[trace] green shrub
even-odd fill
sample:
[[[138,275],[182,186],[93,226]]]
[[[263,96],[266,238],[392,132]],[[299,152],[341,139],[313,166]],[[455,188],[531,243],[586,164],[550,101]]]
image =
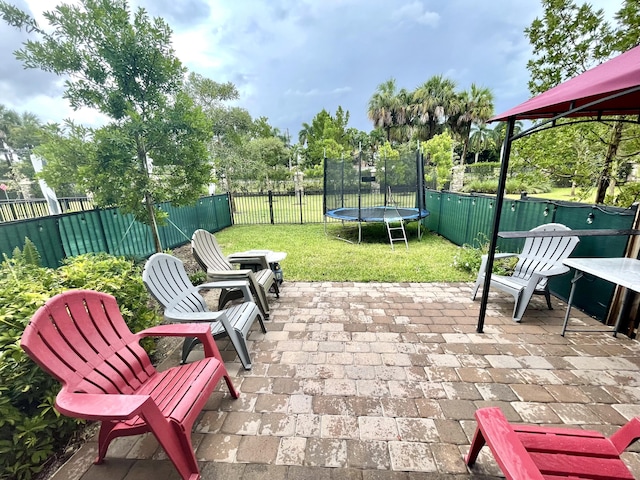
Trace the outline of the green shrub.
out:
[[[536,179],[531,177],[516,178],[516,177],[507,179],[505,189],[507,194],[519,194],[523,192],[534,194],[546,193],[551,191],[551,184],[542,176]],[[464,185],[461,191],[466,192],[474,192],[492,194],[497,194],[498,179],[487,179],[483,180],[477,179],[473,179]]]
[[[500,168],[500,162],[479,162],[481,163],[466,164],[466,171],[468,175],[478,180],[497,179]]]
[[[482,234],[481,237],[474,240],[474,245],[465,244],[459,247],[453,258],[453,266],[458,269],[472,274],[477,275],[480,269],[482,259],[482,255],[488,254],[489,248],[489,243],[487,237]],[[495,259],[493,266],[493,273],[500,275],[508,275],[512,273],[517,261],[516,257],[501,259]]]
[[[189,278],[192,284],[196,286],[207,282],[207,274],[204,270],[199,270],[197,271],[189,274]]]
[[[142,281],[141,269],[131,261],[121,257],[115,257],[105,253],[87,254],[66,259],[58,270],[58,274],[65,289],[74,289],[78,288],[95,290],[113,295],[117,300],[124,319],[131,330],[136,332],[157,324],[160,318],[155,310],[150,307],[149,295]],[[153,338],[143,339],[143,345],[149,353],[153,353]]]
[[[31,246],[25,245],[25,249],[10,259],[6,258],[0,265],[0,317],[0,478],[7,479],[27,480],[42,469],[44,462],[72,437],[81,421],[62,416],[52,407],[60,384],[30,360],[20,347],[20,337],[34,312],[51,297],[70,288],[90,288],[112,294],[117,298],[125,319],[133,332],[157,324],[158,318],[149,305],[149,298],[142,284],[140,270],[129,261],[105,255],[83,256],[70,259],[60,268],[56,270],[34,265],[38,257]]]

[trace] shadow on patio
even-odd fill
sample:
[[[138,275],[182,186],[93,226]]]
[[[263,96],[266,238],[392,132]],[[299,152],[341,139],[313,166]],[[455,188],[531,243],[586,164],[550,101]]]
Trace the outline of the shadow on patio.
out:
[[[471,284],[285,283],[279,300],[272,299],[273,311],[264,336],[255,326],[250,337],[254,368],[244,372],[232,348],[222,351],[241,398],[233,401],[223,386],[212,396],[192,434],[203,479],[390,479],[394,480],[496,478],[501,474],[488,449],[484,449],[470,475],[463,460],[475,428],[474,411],[481,406],[501,406],[509,421],[572,426],[599,430],[609,435],[630,418],[640,414],[640,343],[620,334],[616,339],[609,333],[570,333],[560,336],[566,305],[553,298],[554,311],[547,310],[542,297],[533,299],[520,325],[512,322],[513,297],[492,291],[483,335],[475,333],[480,301],[470,301]],[[67,480],[179,478],[152,435],[115,439],[102,466],[93,466],[97,443],[88,441],[51,479]],[[623,457],[636,477],[640,477],[640,449],[633,447]],[[573,309],[571,322],[602,330],[602,325]],[[166,364],[179,362],[178,344]],[[194,351],[192,359],[203,353]]]

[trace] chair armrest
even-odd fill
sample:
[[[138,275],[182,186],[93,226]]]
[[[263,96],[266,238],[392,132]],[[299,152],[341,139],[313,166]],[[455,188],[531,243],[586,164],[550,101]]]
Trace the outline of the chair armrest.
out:
[[[165,337],[196,337],[200,335],[207,335],[210,331],[210,326],[203,323],[180,323],[174,324],[160,325],[148,328],[137,333],[136,336],[143,338],[152,336]]]
[[[222,289],[227,288],[241,288],[245,287],[248,291],[248,283],[243,280],[235,280],[231,285],[229,281],[223,282],[210,282],[193,287],[193,290],[189,290],[185,291],[180,295],[173,299],[170,304],[165,307],[164,312],[165,317],[170,320],[181,321],[213,321],[217,320],[217,317],[207,317],[207,315],[212,315],[216,312],[189,312],[185,318],[185,312],[176,311],[176,306],[180,305],[184,300],[200,290],[218,288]]]
[[[571,269],[565,266],[558,266],[547,270],[534,272],[531,277],[548,278],[553,276],[560,275],[566,273]]]
[[[517,478],[523,480],[544,480],[543,476],[511,426],[500,409],[495,407],[477,409],[475,415],[479,428],[496,461],[507,478]]]
[[[252,271],[251,269],[219,270],[207,269],[207,277],[215,279],[227,278],[236,279],[246,279]],[[220,280],[214,280],[209,283],[215,283]],[[207,285],[206,283],[202,285]]]
[[[71,393],[64,387],[57,395],[55,403],[57,410],[63,414],[71,417],[89,420],[122,420],[129,419],[141,413],[143,409],[156,407],[151,398],[147,395],[97,394]]]
[[[194,337],[198,339],[203,346],[206,357],[214,357],[222,362],[222,358],[211,333],[210,319],[205,319],[206,323],[184,323],[155,326],[139,332],[135,335],[141,338],[152,336],[181,337]],[[226,329],[230,328],[225,312],[203,312],[211,317],[213,314],[217,317],[215,321],[221,321]],[[192,317],[184,320],[192,322],[199,320]]]
[[[221,316],[224,315],[224,312],[181,312],[174,310],[165,310],[164,316],[168,321],[183,322],[214,322],[219,321]]]
[[[516,253],[497,253],[494,255],[494,259],[501,259],[513,257],[516,257],[520,254]],[[488,255],[484,254],[481,258],[488,258]]]

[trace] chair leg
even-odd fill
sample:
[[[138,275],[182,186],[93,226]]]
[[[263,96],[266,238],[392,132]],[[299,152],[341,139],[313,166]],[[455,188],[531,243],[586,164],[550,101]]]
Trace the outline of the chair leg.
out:
[[[262,333],[267,333],[267,331],[264,322],[265,319],[263,315],[259,313],[258,318],[258,319]]]
[[[110,443],[116,436],[112,436],[113,429],[116,424],[116,422],[102,421],[100,427],[98,438],[98,454],[96,459],[94,462],[95,464],[99,464],[103,463],[105,457]]]
[[[550,296],[550,292],[548,287],[546,287],[544,291],[545,299],[546,297],[547,305],[549,310],[553,310],[551,303]]]
[[[181,425],[163,418],[160,412],[146,411],[143,416],[149,425],[150,429],[162,447],[183,480],[196,480],[200,478],[200,473],[190,436],[192,432],[183,430]]]
[[[484,282],[486,269],[487,257],[486,255],[482,255],[481,264],[479,269],[478,274],[472,293],[472,300],[475,300],[478,291],[480,287]]]
[[[465,459],[465,462],[468,466],[472,466],[475,462],[479,453],[486,442],[481,430],[478,425],[474,434],[470,447],[470,449]]]
[[[181,364],[187,363],[186,362],[189,354],[194,347],[200,343],[198,339],[194,337],[188,337],[184,339],[183,344],[181,358]]]
[[[477,293],[480,287],[480,276],[476,281],[474,285],[474,287],[472,291],[472,295],[471,299],[474,300],[476,299]]]

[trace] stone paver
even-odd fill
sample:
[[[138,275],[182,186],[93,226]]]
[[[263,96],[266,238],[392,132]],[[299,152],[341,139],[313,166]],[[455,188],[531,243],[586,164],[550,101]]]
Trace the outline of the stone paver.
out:
[[[554,311],[547,310],[543,299],[534,299],[519,325],[511,321],[513,298],[492,291],[483,334],[475,332],[479,303],[470,300],[470,284],[284,282],[279,299],[270,298],[272,311],[265,335],[253,330],[249,336],[253,370],[244,371],[228,342],[219,342],[229,372],[242,397],[232,400],[224,384],[212,395],[194,428],[192,439],[203,478],[234,478],[246,480],[326,479],[367,480],[469,479],[469,474],[463,460],[475,428],[474,412],[483,406],[501,406],[509,421],[593,428],[609,433],[640,412],[640,343],[622,335],[615,338],[606,333],[568,333],[564,338],[559,335],[566,306],[554,299]],[[60,480],[179,478],[152,435],[114,440],[103,465],[93,465],[97,447],[95,438],[85,444],[51,479]],[[480,478],[495,479],[501,477],[497,465],[485,447],[472,471]],[[623,455],[635,475],[640,478],[640,450],[636,447]],[[597,322],[574,310],[572,316],[585,324],[597,326]],[[174,353],[164,363],[174,366],[179,360],[179,344],[176,340]]]

